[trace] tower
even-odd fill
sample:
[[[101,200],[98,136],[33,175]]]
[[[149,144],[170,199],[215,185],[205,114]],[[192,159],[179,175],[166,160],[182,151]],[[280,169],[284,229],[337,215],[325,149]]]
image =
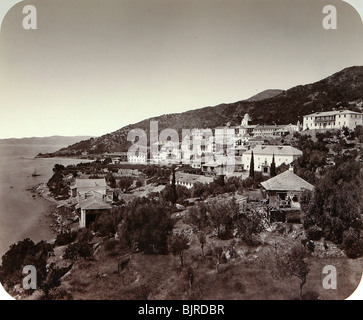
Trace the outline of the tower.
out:
[[[241,122],[241,126],[248,126],[250,123],[250,118],[248,113],[247,112],[244,116],[244,117]]]

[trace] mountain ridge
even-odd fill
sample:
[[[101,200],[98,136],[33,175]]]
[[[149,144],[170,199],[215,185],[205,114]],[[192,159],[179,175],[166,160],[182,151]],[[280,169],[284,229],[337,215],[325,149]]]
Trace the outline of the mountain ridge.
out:
[[[70,136],[52,135],[54,136],[38,137],[34,137],[12,138],[8,138],[0,139],[0,145],[8,144],[21,145],[19,144],[36,145],[67,145],[76,143],[80,141],[92,138],[93,136],[89,135],[81,136]]]
[[[254,101],[243,100],[232,103],[222,103],[218,105],[189,110],[181,113],[167,114],[142,120],[136,123],[125,126],[115,131],[99,137],[82,141],[61,149],[52,155],[57,156],[78,155],[85,151],[92,154],[100,154],[106,152],[127,151],[131,143],[127,141],[127,135],[130,130],[138,128],[143,130],[148,134],[151,120],[158,121],[158,131],[168,128],[176,129],[180,136],[182,129],[203,128],[213,128],[224,125],[228,122],[232,125],[239,124],[245,113],[249,113],[254,124],[285,124],[302,122],[304,115],[320,111],[328,111],[334,108],[348,108],[354,111],[361,111],[363,104],[363,66],[352,66],[344,69],[314,83],[292,87],[268,98],[262,100],[258,98]]]
[[[248,101],[259,101],[274,97],[284,92],[284,90],[278,89],[267,89],[253,96],[248,99],[245,100]]]

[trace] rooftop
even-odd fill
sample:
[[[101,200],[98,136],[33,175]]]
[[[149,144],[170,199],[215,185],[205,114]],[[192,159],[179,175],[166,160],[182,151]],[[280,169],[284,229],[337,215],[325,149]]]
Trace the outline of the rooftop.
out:
[[[191,174],[181,172],[177,172],[175,173],[176,181],[180,181],[186,183],[191,183],[191,184],[199,182],[202,183],[209,183],[213,182],[213,178],[204,176],[203,175]]]
[[[105,197],[101,194],[93,191],[89,193],[87,198],[79,201],[79,202],[76,207],[77,208],[85,209],[89,210],[110,209],[112,208],[112,206],[104,200],[109,200],[108,197]]]
[[[291,146],[285,145],[281,146],[275,145],[258,145],[252,149],[245,152],[244,154],[249,154],[253,151],[254,155],[269,155],[273,154],[278,155],[296,155],[301,156],[303,152]]]
[[[363,114],[358,112],[347,110],[333,110],[331,111],[321,112],[317,112],[312,114],[306,115],[304,115],[304,117],[315,116],[332,116],[342,114],[354,114],[361,115]]]
[[[289,125],[258,125],[254,128],[257,130],[276,129],[283,129]]]
[[[71,187],[73,188],[82,188],[101,187],[107,187],[107,184],[105,178],[101,178],[103,179],[76,179],[75,183],[76,184]]]
[[[266,190],[273,191],[301,191],[305,189],[309,190],[313,190],[314,186],[309,183],[289,170],[288,170],[266,181],[261,182],[261,186]]]

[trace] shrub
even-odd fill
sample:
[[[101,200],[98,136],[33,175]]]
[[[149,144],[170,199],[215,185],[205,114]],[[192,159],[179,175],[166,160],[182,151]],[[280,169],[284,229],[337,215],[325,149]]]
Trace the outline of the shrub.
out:
[[[63,232],[57,235],[55,243],[55,246],[60,246],[67,245],[75,241],[77,237],[77,232],[75,231],[71,231],[73,232]]]
[[[117,242],[117,241],[113,239],[108,239],[110,240],[107,240],[104,246],[105,250],[108,251],[113,251],[115,249]]]
[[[323,235],[322,229],[315,225],[314,225],[310,227],[306,230],[306,233],[309,240],[313,240],[317,241],[320,240]]]
[[[158,253],[162,254],[167,252],[167,238],[173,227],[173,221],[170,216],[170,207],[151,202],[149,203],[139,204],[135,203],[133,208],[132,204],[131,204],[123,220],[121,231],[122,237],[126,244],[130,247],[137,245],[138,249],[150,254]]]
[[[343,245],[345,252],[349,258],[357,258],[363,255],[363,240],[360,236],[360,231],[352,228],[350,228],[344,232],[343,237]]]
[[[63,256],[66,259],[70,259],[74,261],[81,257],[82,258],[87,258],[92,256],[93,254],[93,250],[92,245],[85,242],[81,242],[83,243],[73,243],[71,244],[67,247]]]
[[[92,240],[93,236],[91,230],[87,229],[84,228],[79,231],[77,237],[77,241],[81,243],[82,242],[88,242]]]
[[[113,210],[109,213],[105,213],[99,216],[96,220],[92,225],[92,230],[99,233],[101,237],[102,236],[112,236],[116,234],[118,224],[121,220],[121,210],[120,212],[116,209],[114,210]]]

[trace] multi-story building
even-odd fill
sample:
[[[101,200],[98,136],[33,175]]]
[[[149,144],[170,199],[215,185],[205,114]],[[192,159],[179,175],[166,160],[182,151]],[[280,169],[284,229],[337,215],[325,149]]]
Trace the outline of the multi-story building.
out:
[[[270,172],[270,168],[273,158],[277,167],[284,163],[287,165],[289,165],[296,159],[303,155],[303,152],[291,146],[285,145],[281,146],[273,145],[258,145],[242,154],[242,159],[243,167],[246,171],[250,169],[251,157],[253,150],[254,162],[254,171],[260,171],[266,174]]]
[[[303,130],[311,129],[309,130],[320,129],[340,129],[346,127],[350,129],[354,129],[358,125],[363,125],[363,113],[360,113],[348,110],[339,110],[335,111],[319,112],[303,116]]]

